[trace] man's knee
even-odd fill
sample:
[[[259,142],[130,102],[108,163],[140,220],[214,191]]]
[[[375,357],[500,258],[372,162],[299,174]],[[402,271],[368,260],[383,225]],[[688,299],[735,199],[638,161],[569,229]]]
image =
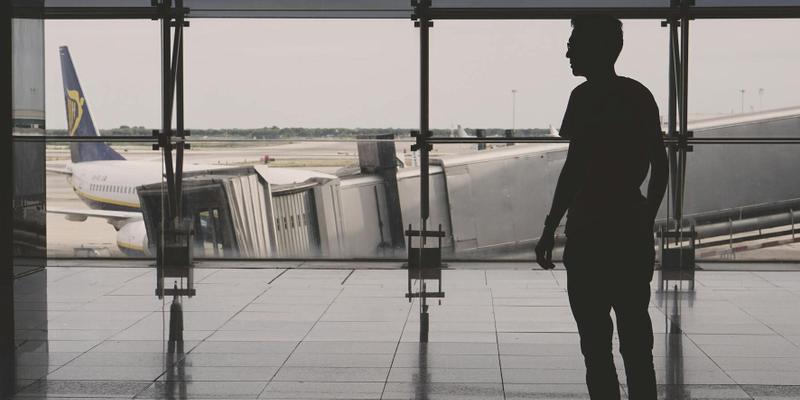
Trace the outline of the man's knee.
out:
[[[620,352],[626,364],[630,364],[631,363],[639,365],[643,364],[648,365],[652,365],[653,360],[652,351],[653,345],[652,340],[648,340],[646,337],[636,338],[637,340],[625,340],[620,342]]]
[[[605,342],[597,340],[585,340],[581,339],[581,351],[587,363],[590,361],[598,363],[603,363],[613,359],[611,342],[610,341]]]

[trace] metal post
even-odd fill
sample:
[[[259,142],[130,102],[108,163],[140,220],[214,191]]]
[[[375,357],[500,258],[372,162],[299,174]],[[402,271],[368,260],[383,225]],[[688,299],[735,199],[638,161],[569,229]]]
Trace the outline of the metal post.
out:
[[[160,144],[162,149],[164,160],[166,176],[167,192],[167,206],[166,214],[163,219],[169,224],[172,224],[176,215],[175,193],[174,182],[174,173],[172,157],[171,133],[171,124],[173,104],[173,94],[172,90],[173,84],[173,77],[171,71],[171,31],[170,24],[171,20],[170,11],[172,0],[162,0],[161,7],[161,37],[162,91],[162,128],[160,134]]]
[[[512,131],[515,131],[515,126],[516,106],[516,95],[517,91],[516,89],[512,89]]]
[[[420,72],[421,76],[420,97],[420,134],[424,144],[420,150],[421,160],[421,232],[423,233],[421,237],[419,278],[420,290],[420,343],[428,343],[429,314],[425,296],[426,287],[422,272],[424,267],[422,255],[426,246],[427,238],[424,233],[427,229],[427,223],[429,216],[429,147],[427,140],[429,133],[429,38],[430,22],[428,18],[424,16],[428,8],[428,0],[420,0],[420,9],[423,15],[420,19]]]
[[[429,41],[430,21],[427,17],[426,14],[430,0],[420,0],[417,7],[419,19],[418,23],[420,31],[420,130],[419,134],[421,139],[420,158],[421,169],[420,173],[421,191],[421,205],[420,203],[421,217],[423,224],[429,217],[429,148],[427,143],[427,139],[429,134]],[[422,239],[424,245],[425,237],[423,234]],[[425,227],[422,227],[422,231],[425,231]]]
[[[688,83],[689,47],[689,20],[688,13],[690,3],[694,0],[683,0],[682,4],[681,31],[681,47],[680,51],[681,57],[680,64],[681,68],[680,81],[681,85],[680,90],[680,136],[683,138],[688,138],[688,91],[689,87]],[[686,166],[687,150],[686,146],[681,146],[679,150],[680,169],[680,173],[678,177],[680,181],[680,186],[678,208],[676,215],[679,223],[678,228],[682,229],[683,208],[685,188]]]
[[[744,113],[745,110],[744,105],[744,99],[746,91],[745,89],[740,89],[741,97],[741,113]]]
[[[677,75],[679,70],[678,66],[680,62],[678,52],[678,28],[679,22],[675,19],[668,20],[669,38],[669,70],[668,79],[669,83],[668,92],[668,130],[667,134],[670,139],[674,139],[677,135],[677,85],[680,80]],[[671,144],[668,148],[670,177],[671,183],[669,196],[671,197],[672,213],[677,225],[678,211],[677,207],[678,201],[678,179],[677,148]]]
[[[733,226],[732,219],[733,218],[729,217],[729,248],[732,255],[733,252]]]
[[[175,177],[176,215],[179,219],[183,217],[182,208],[183,201],[182,194],[183,164],[183,159],[185,146],[184,113],[183,90],[183,36],[184,20],[183,0],[176,0],[175,33],[175,44],[177,57],[174,74],[175,80],[176,127],[177,129],[177,136],[181,138],[181,142],[177,146],[176,152]]]
[[[1,22],[0,33],[0,59],[2,75],[0,86],[0,108],[5,115],[2,119],[0,131],[0,159],[2,163],[0,183],[4,189],[0,195],[0,243],[3,243],[5,251],[0,252],[0,352],[0,397],[4,398],[13,394],[15,387],[15,339],[13,259],[12,245],[13,237],[13,159],[12,146],[13,142],[12,101],[12,18],[11,1],[4,1],[0,7]]]
[[[430,136],[429,127],[429,34],[432,23],[428,15],[431,0],[417,0],[415,4],[415,14],[418,19],[415,24],[420,30],[420,129],[417,135],[417,142],[415,147],[420,151],[420,234],[419,269],[420,301],[420,343],[428,343],[428,307],[426,303],[426,289],[422,271],[424,267],[422,255],[426,246],[427,221],[429,217],[429,152],[433,146],[427,142]]]

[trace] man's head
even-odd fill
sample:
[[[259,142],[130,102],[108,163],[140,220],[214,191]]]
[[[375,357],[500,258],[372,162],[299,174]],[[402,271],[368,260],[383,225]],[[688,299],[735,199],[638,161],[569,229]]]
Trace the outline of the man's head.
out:
[[[597,15],[599,16],[582,16],[571,19],[573,30],[568,43],[566,57],[570,59],[570,65],[575,76],[585,76],[600,72],[612,70],[623,46],[622,24],[617,18]]]

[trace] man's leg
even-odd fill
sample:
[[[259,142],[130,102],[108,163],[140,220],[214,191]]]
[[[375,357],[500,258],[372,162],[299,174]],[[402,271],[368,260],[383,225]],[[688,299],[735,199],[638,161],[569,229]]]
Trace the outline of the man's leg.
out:
[[[653,341],[652,323],[648,311],[650,295],[650,287],[649,282],[639,282],[637,283],[628,283],[626,287],[617,290],[613,305],[616,315],[618,332],[620,340],[620,351],[622,355],[626,372],[629,396],[631,400],[655,400],[657,396],[656,382],[652,355]]]
[[[620,398],[619,385],[612,354],[612,346],[613,324],[610,316],[611,304],[608,288],[588,273],[592,269],[580,270],[570,269],[568,265],[568,293],[572,312],[577,324],[580,337],[580,344],[586,367],[586,380],[591,400],[616,400]]]

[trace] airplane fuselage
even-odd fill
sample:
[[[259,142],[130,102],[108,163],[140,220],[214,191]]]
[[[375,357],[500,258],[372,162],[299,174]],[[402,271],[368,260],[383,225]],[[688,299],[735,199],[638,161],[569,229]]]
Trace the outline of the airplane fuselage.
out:
[[[102,160],[88,162],[74,163],[69,166],[71,173],[68,180],[77,196],[90,208],[94,210],[136,212],[142,212],[137,191],[140,186],[160,182],[163,176],[161,163],[157,161]],[[148,255],[147,245],[148,241],[144,222],[142,218],[133,219],[121,226],[115,226],[117,233],[117,245],[124,254],[135,256]],[[195,165],[189,164],[184,166],[184,171],[209,170],[222,168],[225,166],[211,165]]]
[[[147,161],[113,161],[98,161],[75,163],[71,166],[72,174],[70,178],[70,183],[77,196],[92,209],[119,211],[140,211],[140,205],[136,188],[142,185],[157,182],[161,179],[161,168],[158,163]]]
[[[163,176],[161,162],[155,161],[107,160],[76,163],[71,164],[72,175],[69,179],[71,185],[77,196],[92,209],[118,211],[141,211],[137,189],[137,187],[162,181]],[[184,166],[184,171],[211,170],[225,167],[218,165],[202,165],[188,164]]]

